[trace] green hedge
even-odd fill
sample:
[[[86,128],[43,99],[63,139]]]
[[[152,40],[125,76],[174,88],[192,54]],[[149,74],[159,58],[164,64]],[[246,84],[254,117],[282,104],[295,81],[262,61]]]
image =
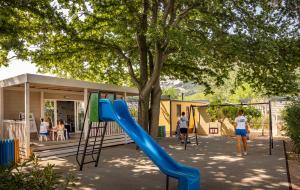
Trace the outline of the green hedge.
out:
[[[289,136],[293,142],[295,146],[294,147],[294,151],[298,154],[300,154],[300,101],[294,101],[291,105],[287,106],[283,113],[283,118],[285,122],[284,130],[286,131],[287,136]]]

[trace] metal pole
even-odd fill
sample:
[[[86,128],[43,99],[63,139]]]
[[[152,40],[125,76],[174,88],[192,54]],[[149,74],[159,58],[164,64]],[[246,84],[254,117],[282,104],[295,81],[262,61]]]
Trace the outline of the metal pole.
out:
[[[196,121],[195,114],[195,110],[193,107],[193,112],[194,126],[194,130],[196,141],[197,146],[198,144],[197,131]],[[200,113],[199,114],[200,116]],[[199,122],[200,122],[200,121],[199,120]]]
[[[172,101],[170,98],[170,104],[169,109],[170,109],[169,113],[170,127],[170,137],[172,137],[173,136],[172,131],[172,123],[173,125],[172,118],[173,120],[172,113]]]
[[[271,105],[271,101],[269,101],[269,155],[272,155],[272,143],[273,145],[272,140],[272,113],[271,109],[272,109]]]
[[[169,188],[169,176],[167,174],[166,179],[166,190],[170,189]]]

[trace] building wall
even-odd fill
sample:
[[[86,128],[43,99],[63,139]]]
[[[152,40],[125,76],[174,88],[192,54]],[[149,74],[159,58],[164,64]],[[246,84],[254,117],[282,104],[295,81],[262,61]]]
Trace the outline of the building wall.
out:
[[[159,125],[162,126],[162,125],[166,127],[166,136],[170,136],[170,127],[171,123],[170,118],[170,101],[168,100],[162,100],[160,103],[160,110]]]
[[[161,100],[160,107],[160,112],[159,125],[164,125],[166,128],[166,132],[167,136],[175,135],[177,123],[180,117],[181,112],[185,112],[189,120],[189,129],[191,133],[194,126],[194,121],[192,116],[190,116],[190,106],[193,105],[197,105],[197,106],[201,105],[205,105],[205,103],[188,101],[168,100]],[[199,124],[199,113],[197,109],[195,109],[195,120],[196,124]]]
[[[6,90],[4,90],[4,120],[18,120],[19,118],[19,114],[20,112],[24,112],[25,108],[24,109],[25,105],[24,91]],[[36,123],[38,126],[40,122],[41,113],[40,94],[39,92],[30,92],[30,112],[34,114]]]
[[[287,106],[292,103],[289,101],[273,101],[271,105],[272,117],[272,130],[273,136],[280,136],[284,134],[284,132],[282,130],[284,123],[284,122],[282,118],[282,113],[286,106]]]
[[[83,92],[82,95],[73,94],[59,93],[56,94],[52,93],[46,93],[45,91],[44,98],[45,99],[51,99],[66,100],[71,100],[69,101],[74,100],[83,101],[84,97]]]

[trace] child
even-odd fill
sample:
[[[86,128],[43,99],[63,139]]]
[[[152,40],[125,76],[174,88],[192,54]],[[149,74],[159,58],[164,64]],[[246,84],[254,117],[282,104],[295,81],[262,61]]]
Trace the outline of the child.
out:
[[[42,117],[40,127],[39,141],[43,141],[43,139],[44,137],[46,142],[48,137],[48,129],[49,125],[48,122],[44,122],[44,120]]]
[[[184,143],[184,141],[187,137],[187,129],[188,131],[187,127],[187,124],[188,120],[186,116],[185,117],[185,112],[182,112],[180,119],[180,129],[181,143]]]
[[[61,119],[58,123],[57,128],[56,126],[57,134],[57,141],[60,136],[61,138],[61,140],[65,140],[64,133],[64,125],[62,120]]]

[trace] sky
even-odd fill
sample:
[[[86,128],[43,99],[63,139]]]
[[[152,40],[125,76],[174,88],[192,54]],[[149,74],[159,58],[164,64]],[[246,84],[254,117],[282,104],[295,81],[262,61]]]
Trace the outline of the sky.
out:
[[[0,80],[1,80],[15,76],[20,75],[26,73],[36,74],[38,70],[35,65],[29,62],[18,60],[14,59],[16,60],[12,60],[8,67],[1,66],[0,69]]]

